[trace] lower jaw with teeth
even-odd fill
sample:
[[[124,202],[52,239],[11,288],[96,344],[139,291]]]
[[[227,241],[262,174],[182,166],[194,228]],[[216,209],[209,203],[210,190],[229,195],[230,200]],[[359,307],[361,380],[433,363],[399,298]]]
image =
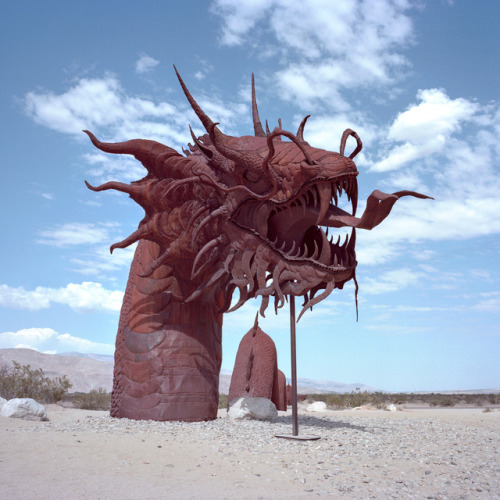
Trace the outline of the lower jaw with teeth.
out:
[[[344,243],[340,245],[340,236],[336,244],[333,243],[333,239],[328,240],[328,237],[325,232],[316,227],[310,229],[305,235],[301,244],[297,244],[295,240],[289,241],[283,239],[275,238],[273,246],[278,251],[286,258],[294,260],[305,260],[313,261],[328,267],[349,268],[355,267],[354,244],[355,235],[354,228],[350,239],[347,234]],[[309,237],[309,241],[306,241],[308,232],[315,233]]]

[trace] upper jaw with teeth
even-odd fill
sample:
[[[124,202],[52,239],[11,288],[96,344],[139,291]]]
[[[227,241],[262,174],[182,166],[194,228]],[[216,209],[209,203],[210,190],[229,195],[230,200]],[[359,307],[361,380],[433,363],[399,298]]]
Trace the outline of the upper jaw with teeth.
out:
[[[322,180],[305,186],[298,195],[288,201],[273,205],[268,209],[269,214],[266,220],[266,228],[261,226],[259,232],[267,228],[267,238],[271,245],[287,259],[296,260],[306,260],[323,267],[345,270],[356,266],[354,249],[355,243],[355,236],[354,229],[351,238],[346,237],[342,245],[340,243],[340,235],[337,242],[333,242],[333,237],[328,238],[328,227],[341,227],[334,222],[339,217],[353,217],[356,211],[357,201],[357,185],[355,177],[344,177],[334,180]],[[338,207],[338,200],[344,193],[352,206],[352,215]],[[325,230],[318,226],[325,226]]]

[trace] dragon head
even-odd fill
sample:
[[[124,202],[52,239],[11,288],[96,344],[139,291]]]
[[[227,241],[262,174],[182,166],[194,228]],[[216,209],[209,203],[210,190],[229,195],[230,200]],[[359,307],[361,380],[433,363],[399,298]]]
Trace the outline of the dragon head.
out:
[[[284,304],[286,295],[304,296],[302,314],[355,276],[356,265],[355,244],[357,228],[370,230],[386,218],[395,202],[403,195],[429,198],[409,190],[390,194],[374,191],[368,198],[365,211],[360,218],[356,217],[358,194],[356,165],[353,160],[362,148],[362,142],[354,131],[347,129],[342,135],[338,153],[312,147],[303,138],[304,127],[309,116],[305,117],[295,135],[278,127],[271,131],[262,127],[257,109],[254,80],[252,74],[252,104],[254,136],[233,137],[223,134],[192,97],[176,70],[183,92],[208,133],[197,138],[191,130],[193,141],[183,155],[157,142],[139,139],[120,143],[103,143],[86,131],[95,146],[105,152],[134,155],[148,170],[147,176],[130,184],[109,182],[98,187],[87,186],[95,191],[114,189],[125,192],[145,209],[145,216],[134,233],[110,249],[123,248],[141,239],[156,242],[157,249],[143,269],[143,276],[166,280],[169,294],[176,300],[191,301],[203,297],[213,300],[213,293],[223,292],[222,311],[235,310],[250,298],[262,296],[261,315],[267,307],[270,297],[274,297],[276,310]],[[341,227],[353,228],[344,241],[330,233]],[[353,136],[357,146],[349,156],[345,156],[346,141]],[[234,289],[239,289],[239,300],[230,308]],[[339,207],[341,199],[346,197],[349,211]]]

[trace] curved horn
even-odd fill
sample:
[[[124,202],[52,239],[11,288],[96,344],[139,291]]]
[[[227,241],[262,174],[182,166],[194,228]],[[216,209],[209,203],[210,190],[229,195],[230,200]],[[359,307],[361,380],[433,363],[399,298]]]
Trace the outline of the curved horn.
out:
[[[204,145],[198,140],[193,131],[190,125],[189,124],[189,129],[193,140],[195,144],[201,152],[206,158],[210,159],[213,157],[213,153],[214,154],[212,150]]]
[[[305,148],[305,144],[302,142],[300,142],[296,136],[289,132],[282,130],[275,129],[272,133],[268,136],[267,141],[269,152],[267,156],[264,160],[262,166],[264,170],[269,170],[269,163],[274,155],[274,148],[273,141],[274,137],[279,136],[284,136],[292,140],[301,150],[304,155],[306,160],[309,165],[316,165],[317,163],[313,160],[311,158],[308,152]]]
[[[260,137],[266,137],[266,135],[261,124],[258,111],[256,99],[255,86],[254,74],[252,72],[252,115],[253,119],[254,129],[255,136]]]
[[[349,136],[353,136],[356,140],[357,141],[357,145],[355,149],[349,156],[350,159],[353,159],[362,149],[362,142],[357,133],[350,129],[346,129],[343,133],[342,135],[340,149],[340,154],[344,156],[345,146],[346,146],[346,142]]]
[[[308,119],[311,115],[307,115],[302,121],[299,126],[297,132],[296,136],[298,141],[303,142],[307,144],[304,140],[303,134],[305,125]]]
[[[151,140],[137,139],[116,143],[107,143],[99,141],[89,130],[83,130],[89,137],[94,146],[103,152],[117,154],[128,154],[133,155],[136,159],[140,161],[147,170],[158,178],[162,177],[161,169],[163,165],[158,165],[158,160],[161,155],[165,159],[172,156],[181,156],[177,151],[156,141]]]
[[[174,64],[174,69],[184,93],[188,101],[200,120],[207,131],[213,126],[213,122],[208,115],[204,112],[190,93],[180,75],[177,70]]]
[[[209,134],[212,143],[217,150],[223,155],[235,161],[240,159],[237,153],[228,148],[224,144],[229,136],[224,135],[216,126],[220,123],[214,123],[201,108],[192,96],[183,81],[174,65],[175,71],[183,91],[191,106],[199,118],[205,128]]]
[[[249,169],[254,169],[261,170],[262,162],[260,156],[249,151],[238,151],[228,147],[225,143],[227,137],[219,131],[216,127],[219,123],[214,123],[208,131],[212,143],[219,153],[220,153],[227,158],[234,161],[237,165],[246,167]]]

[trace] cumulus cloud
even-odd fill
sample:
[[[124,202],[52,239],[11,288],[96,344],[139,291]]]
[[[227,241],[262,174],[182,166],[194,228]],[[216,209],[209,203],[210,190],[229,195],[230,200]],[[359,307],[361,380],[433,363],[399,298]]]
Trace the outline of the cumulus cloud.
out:
[[[37,350],[41,352],[61,353],[74,351],[86,353],[114,354],[114,346],[110,344],[99,343],[73,336],[68,333],[60,334],[50,328],[29,328],[16,331],[0,332],[0,348],[28,348]]]
[[[133,244],[125,249],[117,249],[110,255],[109,246],[103,246],[93,247],[90,255],[83,255],[72,257],[69,261],[76,266],[75,271],[86,276],[101,277],[105,274],[108,274],[119,269],[130,267],[135,251],[137,244]]]
[[[151,72],[159,63],[159,61],[143,53],[137,61],[135,68],[136,72],[140,74],[147,73]]]
[[[397,291],[415,284],[420,280],[421,273],[415,271],[407,268],[402,268],[398,269],[395,269],[382,274],[375,279],[369,278],[365,278],[360,291],[364,294],[379,294]]]
[[[141,135],[126,135],[135,132],[145,131],[150,132],[147,136],[164,140],[179,133],[179,126],[176,121],[179,110],[171,104],[164,102],[156,103],[149,99],[127,95],[116,77],[108,75],[101,78],[82,78],[63,94],[56,94],[50,91],[28,92],[24,98],[25,111],[37,123],[62,133],[68,133],[83,137],[81,130],[107,130],[107,134],[114,139],[121,140],[125,137],[140,137]]]
[[[80,284],[70,283],[64,287],[59,288],[37,287],[33,290],[27,290],[22,287],[15,288],[4,284],[0,285],[0,306],[17,309],[37,310],[49,308],[53,304],[63,304],[78,312],[115,312],[120,310],[124,292],[105,289],[100,283],[90,282],[84,282]]]
[[[113,223],[102,224],[84,223],[66,223],[39,232],[39,237],[36,241],[41,244],[58,247],[65,247],[77,245],[86,245],[99,243],[110,239],[109,232],[109,228],[118,225]]]
[[[383,158],[372,166],[372,171],[385,172],[391,170],[398,169],[415,160],[428,157],[444,150],[449,143],[453,134],[460,131],[464,124],[474,118],[475,113],[479,111],[479,105],[463,98],[451,99],[443,89],[427,89],[418,91],[417,98],[420,102],[412,105],[405,111],[399,114],[388,129],[387,139],[389,143],[403,143],[394,145]]]
[[[121,225],[113,222],[99,223],[78,223],[74,222],[55,226],[51,228],[40,230],[38,234],[37,243],[58,248],[81,247],[77,252],[73,252],[69,260],[74,266],[72,270],[87,276],[101,277],[121,268],[130,266],[137,244],[135,243],[124,249],[118,249],[111,254],[109,248],[112,243],[123,240],[125,235],[120,231]]]
[[[313,0],[298,2],[290,2],[283,0],[254,1],[250,0],[216,0],[212,7],[213,12],[222,18],[221,43],[230,46],[247,44],[261,51],[263,47],[275,47],[284,57],[283,68],[277,72],[276,77],[283,95],[309,108],[325,99],[334,102],[337,109],[349,109],[349,103],[342,95],[343,90],[368,86],[384,85],[393,81],[407,64],[401,50],[412,41],[413,26],[407,12],[409,8],[409,3],[390,0],[381,0],[377,2]],[[289,54],[295,57],[294,63],[290,63]]]

